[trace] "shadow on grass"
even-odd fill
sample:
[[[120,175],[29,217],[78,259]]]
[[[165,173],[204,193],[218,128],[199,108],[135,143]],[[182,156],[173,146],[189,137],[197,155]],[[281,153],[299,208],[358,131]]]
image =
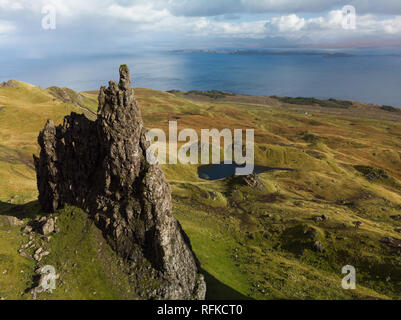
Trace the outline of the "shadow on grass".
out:
[[[32,201],[25,204],[14,204],[2,202],[0,200],[0,217],[3,216],[11,216],[15,217],[19,219],[32,218],[39,214],[44,216],[44,214],[41,210],[41,209],[40,205],[38,201]]]
[[[224,284],[217,279],[206,271],[202,269],[201,273],[204,275],[207,286],[206,300],[251,300],[253,299],[242,294],[228,286]]]

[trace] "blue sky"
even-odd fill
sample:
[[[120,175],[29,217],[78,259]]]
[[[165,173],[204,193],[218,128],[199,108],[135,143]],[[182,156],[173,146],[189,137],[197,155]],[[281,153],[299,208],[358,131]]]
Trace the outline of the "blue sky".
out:
[[[401,48],[401,0],[303,0],[98,0],[0,0],[0,49],[4,55],[9,54],[20,57],[39,58],[56,55],[128,53],[133,50],[156,48],[161,49],[204,48],[269,48],[276,47],[289,48],[352,48],[356,47],[377,48]],[[344,15],[342,9],[344,5],[351,5],[356,8],[356,29],[344,29],[343,24]],[[44,5],[55,9],[56,30],[43,30],[42,21],[46,15],[42,12]]]

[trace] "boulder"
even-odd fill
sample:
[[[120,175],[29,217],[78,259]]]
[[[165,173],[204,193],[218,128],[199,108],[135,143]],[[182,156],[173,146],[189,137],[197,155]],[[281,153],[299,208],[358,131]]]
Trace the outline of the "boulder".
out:
[[[253,174],[241,176],[238,176],[234,178],[239,184],[247,186],[259,191],[263,191],[265,189],[265,185],[264,184],[257,174],[253,173]]]
[[[1,216],[0,214],[0,227],[1,227],[20,226],[24,224],[24,222],[13,216]]]
[[[322,220],[324,219],[320,216],[317,216],[313,217],[313,220],[317,223],[324,221]]]
[[[47,235],[53,232],[54,232],[55,228],[55,222],[53,218],[48,218],[50,219],[45,220],[41,226],[39,230],[41,234],[46,236]]]
[[[324,247],[322,243],[318,241],[316,241],[313,245],[313,249],[315,252],[319,252],[320,253],[324,252]]]
[[[24,226],[21,230],[22,233],[24,233],[28,234],[32,232],[33,230],[33,228],[29,225]]]

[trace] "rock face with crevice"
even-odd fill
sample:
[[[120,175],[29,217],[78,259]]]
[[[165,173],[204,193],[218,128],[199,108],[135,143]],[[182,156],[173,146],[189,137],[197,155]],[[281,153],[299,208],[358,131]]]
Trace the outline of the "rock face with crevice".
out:
[[[96,121],[91,121],[83,115],[74,113],[64,118],[64,124],[56,127],[50,119],[39,135],[38,141],[41,148],[40,157],[35,159],[40,204],[45,211],[52,212],[68,204],[78,206],[86,210],[101,230],[108,242],[117,253],[125,259],[130,267],[131,280],[135,283],[138,296],[142,298],[167,299],[204,299],[206,287],[198,262],[191,248],[190,242],[177,220],[172,215],[171,191],[163,173],[158,165],[150,165],[146,159],[146,151],[149,146],[145,136],[146,132],[138,105],[134,97],[134,91],[131,87],[130,75],[128,67],[120,66],[120,84],[111,81],[108,88],[102,87],[99,94],[99,107]]]

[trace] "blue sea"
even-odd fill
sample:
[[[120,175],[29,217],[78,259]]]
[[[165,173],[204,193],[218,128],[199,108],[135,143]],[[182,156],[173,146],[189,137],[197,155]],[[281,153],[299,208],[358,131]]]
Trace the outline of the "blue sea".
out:
[[[348,99],[357,101],[401,107],[401,55],[386,55],[355,53],[351,56],[329,58],[322,55],[283,54],[277,55],[233,54],[221,53],[154,51],[121,55],[103,56],[75,56],[41,59],[0,58],[0,81],[15,79],[27,82],[45,88],[51,86],[69,87],[75,90],[82,91],[98,89],[102,85],[106,85],[108,80],[118,80],[118,68],[120,64],[126,64],[130,67],[135,87],[143,87],[161,90],[219,90],[252,95],[306,97]]]

